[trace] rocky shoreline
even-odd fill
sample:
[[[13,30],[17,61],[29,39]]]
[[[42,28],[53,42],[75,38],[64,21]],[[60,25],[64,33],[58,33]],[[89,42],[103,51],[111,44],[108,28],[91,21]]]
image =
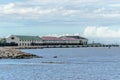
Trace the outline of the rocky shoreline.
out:
[[[41,58],[43,56],[39,56],[32,54],[23,52],[17,49],[9,48],[0,48],[0,59],[24,59],[37,58]]]

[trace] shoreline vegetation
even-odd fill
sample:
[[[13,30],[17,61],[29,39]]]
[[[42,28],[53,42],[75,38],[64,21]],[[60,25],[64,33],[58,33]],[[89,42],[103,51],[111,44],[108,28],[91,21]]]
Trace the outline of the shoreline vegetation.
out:
[[[24,59],[37,58],[42,58],[42,56],[38,56],[34,54],[26,53],[21,51],[17,49],[9,48],[2,48],[1,46],[0,51],[0,59]]]

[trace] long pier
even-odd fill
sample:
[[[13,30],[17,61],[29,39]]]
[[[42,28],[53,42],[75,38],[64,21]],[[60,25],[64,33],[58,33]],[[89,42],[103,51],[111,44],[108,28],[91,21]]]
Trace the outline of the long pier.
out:
[[[37,49],[50,48],[74,48],[87,47],[110,47],[108,48],[113,47],[119,47],[119,45],[93,45],[89,44],[91,45],[46,45],[42,46],[44,45],[40,46],[5,46],[3,47],[8,48],[21,49]]]

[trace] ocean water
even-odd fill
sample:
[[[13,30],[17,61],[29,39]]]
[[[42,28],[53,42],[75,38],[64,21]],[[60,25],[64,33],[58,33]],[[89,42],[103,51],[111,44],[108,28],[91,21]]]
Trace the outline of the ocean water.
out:
[[[28,53],[38,54],[37,55],[43,56],[43,58],[25,59],[1,59],[0,62],[0,80],[120,80],[120,48],[80,48],[51,48],[47,49],[27,49],[21,50]],[[57,56],[57,58],[54,58],[54,56]]]

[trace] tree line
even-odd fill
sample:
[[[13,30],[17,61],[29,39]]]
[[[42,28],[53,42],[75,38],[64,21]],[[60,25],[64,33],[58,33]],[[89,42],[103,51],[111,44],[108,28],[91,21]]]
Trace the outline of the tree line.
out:
[[[2,47],[3,46],[18,46],[18,44],[13,42],[12,43],[0,42],[0,46]]]

